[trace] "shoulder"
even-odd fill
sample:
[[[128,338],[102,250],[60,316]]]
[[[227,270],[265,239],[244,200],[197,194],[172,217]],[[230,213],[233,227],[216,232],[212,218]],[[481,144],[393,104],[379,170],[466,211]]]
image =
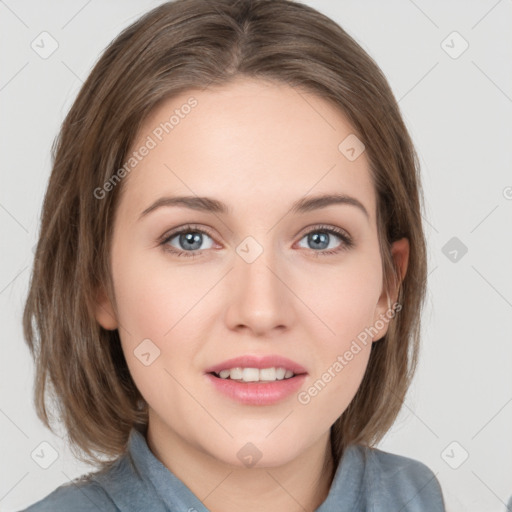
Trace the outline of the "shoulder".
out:
[[[399,504],[404,512],[445,512],[444,503],[440,485],[434,473],[422,462],[403,456],[394,454],[375,448],[357,445],[359,451],[365,462],[369,495],[374,497],[376,510],[388,510],[383,507],[384,502],[389,502],[389,507],[395,507]]]
[[[20,512],[98,512],[99,510],[106,512],[118,512],[119,510],[114,504],[100,485],[96,482],[87,478],[82,478],[60,486],[44,498]]]

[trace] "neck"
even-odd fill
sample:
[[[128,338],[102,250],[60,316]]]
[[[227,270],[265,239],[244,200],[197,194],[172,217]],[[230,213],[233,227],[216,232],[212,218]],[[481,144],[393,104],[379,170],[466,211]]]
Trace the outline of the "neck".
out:
[[[175,432],[151,421],[147,433],[148,446],[155,456],[200,499],[210,512],[254,512],[264,510],[270,512],[286,510],[292,512],[314,511],[321,505],[328,495],[335,471],[330,444],[330,432],[326,432],[319,440],[294,459],[280,466],[250,468],[235,466],[218,460],[196,446],[192,446]]]

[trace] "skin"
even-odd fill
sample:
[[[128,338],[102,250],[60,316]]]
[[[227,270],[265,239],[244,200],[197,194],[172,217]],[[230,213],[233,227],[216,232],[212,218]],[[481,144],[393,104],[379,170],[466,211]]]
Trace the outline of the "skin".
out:
[[[193,491],[211,512],[252,511],[313,511],[325,500],[334,474],[329,445],[330,427],[346,408],[359,387],[369,359],[371,340],[306,406],[298,402],[296,394],[271,406],[240,405],[216,391],[203,373],[207,367],[242,354],[281,354],[302,364],[309,374],[300,390],[307,390],[346,351],[358,334],[381,318],[390,306],[383,282],[376,221],[376,197],[365,152],[351,162],[337,149],[342,139],[355,132],[341,112],[320,98],[285,85],[239,78],[227,86],[188,92],[162,103],[144,123],[132,148],[140,147],[152,131],[193,95],[199,104],[151,151],[123,181],[124,192],[116,213],[111,254],[117,315],[103,292],[98,298],[97,321],[106,329],[119,329],[123,349],[133,380],[149,405],[148,445],[155,456]],[[196,211],[182,207],[160,207],[138,220],[139,215],[158,198],[168,195],[193,195],[213,197],[227,203],[231,210],[227,215]],[[196,229],[207,229],[195,258],[180,257],[165,251],[158,239],[191,222]],[[358,198],[370,216],[352,205],[335,205],[301,214],[290,214],[290,204],[304,196],[337,192]],[[344,247],[344,241],[328,234],[328,249],[318,248],[305,236],[321,224],[341,228],[350,235],[355,245],[335,254],[317,256],[319,252]],[[160,349],[160,356],[149,366],[142,365],[133,350],[147,337]],[[264,251],[253,263],[247,263],[235,250],[248,235],[254,238]],[[236,454],[249,441],[263,454],[256,466],[246,467]],[[391,253],[404,276],[409,253],[408,241],[403,239],[394,243]],[[190,254],[189,244],[177,235],[166,245]],[[378,341],[387,331],[387,323],[372,340]],[[327,456],[330,469],[321,472]]]

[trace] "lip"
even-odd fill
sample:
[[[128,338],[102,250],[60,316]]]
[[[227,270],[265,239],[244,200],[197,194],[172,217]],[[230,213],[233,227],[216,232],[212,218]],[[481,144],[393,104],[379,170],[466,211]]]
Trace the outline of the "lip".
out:
[[[214,372],[219,373],[221,370],[234,368],[236,367],[264,369],[262,368],[281,367],[290,370],[296,375],[307,374],[307,370],[299,364],[287,358],[276,354],[263,356],[259,355],[253,355],[250,354],[229,359],[210,367],[205,370],[205,373],[210,374]]]
[[[263,382],[240,382],[229,379],[223,379],[208,372],[206,376],[216,390],[222,393],[238,403],[248,405],[270,405],[283,400],[299,390],[307,376],[306,374],[297,375],[291,378],[277,381]]]

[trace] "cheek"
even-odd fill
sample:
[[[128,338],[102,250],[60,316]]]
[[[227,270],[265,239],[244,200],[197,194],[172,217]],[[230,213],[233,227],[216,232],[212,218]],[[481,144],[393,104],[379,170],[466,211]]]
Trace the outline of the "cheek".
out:
[[[147,400],[151,401],[151,396],[157,397],[163,388],[170,390],[169,381],[173,382],[171,375],[175,376],[180,382],[186,379],[196,348],[193,333],[196,326],[191,320],[194,316],[194,307],[200,300],[205,291],[190,283],[190,274],[153,262],[147,256],[139,255],[135,252],[123,254],[120,247],[118,253],[114,252],[113,278],[116,295],[121,343],[130,372],[138,388]]]
[[[297,400],[305,406],[311,404],[323,411],[323,415],[333,422],[346,408],[356,393],[366,370],[372,345],[371,328],[374,322],[378,300],[381,294],[382,278],[380,259],[372,255],[366,258],[359,257],[353,261],[330,272],[328,276],[321,271],[316,274],[316,286],[311,285],[314,280],[309,280],[309,286],[303,288],[308,304],[317,316],[311,315],[311,320],[305,323],[309,331],[309,338],[314,341],[314,350],[318,357],[314,375],[309,380],[309,384],[304,393]]]
[[[317,356],[317,360],[305,390],[298,395],[298,402],[304,406],[306,411],[315,411],[310,417],[322,418],[326,425],[330,425],[346,410],[359,388],[367,367],[372,345],[372,338],[365,330],[371,326],[376,302],[374,290],[370,287],[364,290],[359,287],[351,288],[350,283],[344,282],[346,286],[341,290],[329,290],[336,295],[336,300],[324,304],[323,319],[330,329],[322,328],[323,335],[315,334],[312,329],[310,336],[314,343],[314,351]]]
[[[326,342],[327,353],[334,349],[343,350],[346,345],[361,332],[370,327],[374,320],[378,302],[382,291],[382,276],[380,259],[371,253],[367,257],[358,255],[351,258],[338,267],[318,268],[308,273],[308,280],[301,282],[301,296],[306,298],[304,301],[316,316],[315,329],[311,334],[311,339],[318,339],[321,332],[321,339]]]
[[[150,338],[163,341],[166,336],[170,337],[173,330],[179,329],[181,320],[186,318],[187,313],[200,299],[204,291],[197,286],[200,283],[191,283],[190,279],[191,275],[178,267],[165,263],[165,258],[148,258],[148,255],[141,251],[118,258],[117,263],[114,267],[114,283],[119,316],[127,336]]]

